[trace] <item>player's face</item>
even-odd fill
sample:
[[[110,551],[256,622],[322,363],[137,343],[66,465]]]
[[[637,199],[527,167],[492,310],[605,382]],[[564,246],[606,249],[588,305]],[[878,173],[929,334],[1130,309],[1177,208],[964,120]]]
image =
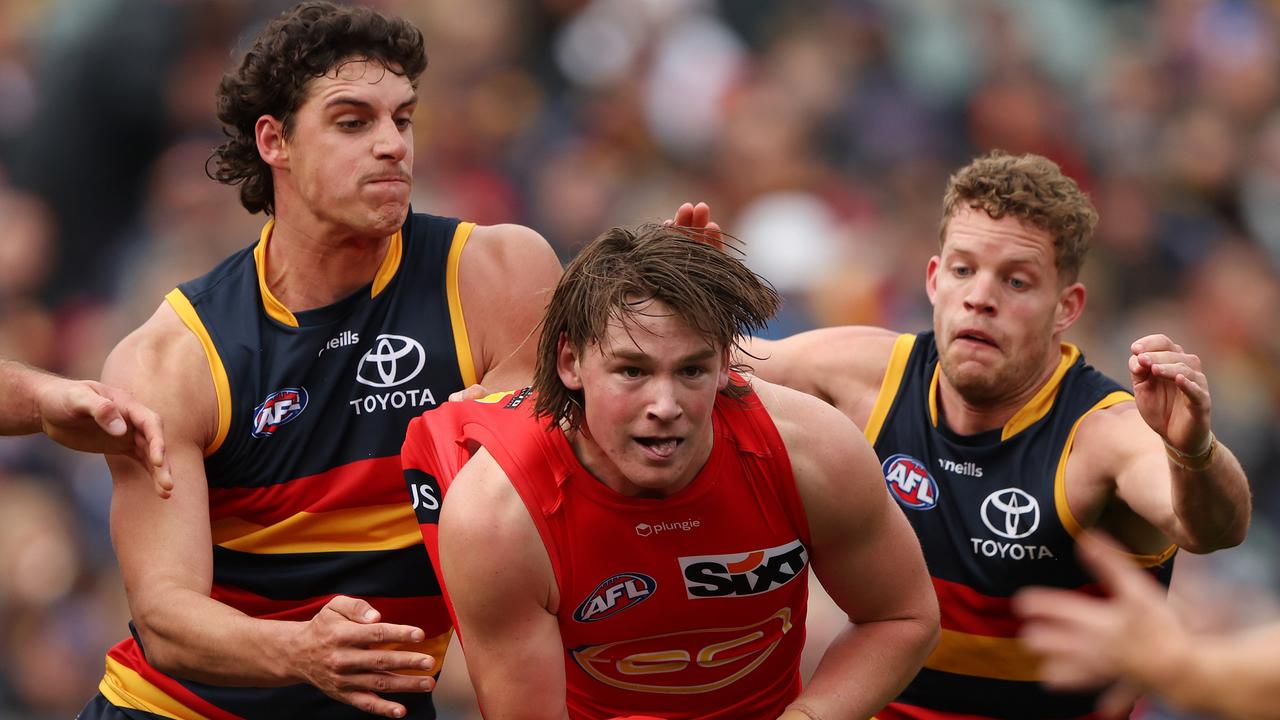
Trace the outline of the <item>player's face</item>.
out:
[[[974,406],[991,406],[1032,393],[1056,368],[1061,333],[1074,322],[1083,306],[1084,291],[1079,282],[1062,288],[1054,260],[1054,248],[1051,234],[1007,216],[997,221],[981,210],[963,208],[949,221],[940,256],[933,257],[928,265],[927,290],[934,309],[934,324],[943,380]]]
[[[292,132],[285,141],[293,190],[308,212],[325,224],[360,236],[386,236],[399,229],[408,211],[414,150],[411,120],[418,99],[409,79],[390,71],[377,62],[348,61],[309,82],[305,100],[295,113]]]
[[[728,384],[727,349],[712,347],[660,301],[649,301],[623,322],[614,320],[604,341],[588,345],[579,352],[564,344],[558,359],[559,376],[568,388],[583,391],[586,420],[572,440],[576,454],[587,468],[606,485],[626,495],[666,496],[679,491],[691,482],[710,455],[713,436],[711,417],[716,394]]]

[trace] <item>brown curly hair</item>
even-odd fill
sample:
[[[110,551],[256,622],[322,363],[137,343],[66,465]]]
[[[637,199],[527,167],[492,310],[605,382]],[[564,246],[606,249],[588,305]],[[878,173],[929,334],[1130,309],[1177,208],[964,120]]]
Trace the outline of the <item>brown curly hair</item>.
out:
[[[306,98],[308,81],[322,76],[346,61],[375,60],[391,72],[408,78],[413,86],[428,64],[422,32],[403,19],[385,16],[367,7],[341,7],[328,2],[304,2],[273,20],[256,38],[236,70],[224,74],[217,91],[217,116],[228,139],[214,150],[205,170],[215,181],[239,186],[240,201],[252,213],[274,211],[274,191],[271,169],[258,153],[254,129],[259,116],[270,115],[281,120],[286,138],[291,131],[294,114]]]
[[[585,246],[566,268],[549,303],[542,328],[533,383],[536,394],[536,414],[576,429],[582,421],[583,393],[566,389],[559,376],[557,364],[561,336],[580,352],[589,344],[605,339],[611,321],[624,320],[651,299],[661,301],[714,348],[737,348],[739,337],[763,329],[780,305],[778,293],[734,256],[701,237],[699,231],[647,223],[633,230],[615,227]],[[742,396],[747,388],[731,383],[727,391],[731,396]]]
[[[1054,241],[1056,265],[1064,285],[1077,280],[1098,220],[1098,215],[1090,200],[1074,180],[1064,174],[1055,162],[1036,154],[1014,155],[998,149],[977,158],[950,177],[944,199],[939,245],[944,243],[949,220],[963,207],[983,210],[992,218],[997,220],[1008,215],[1050,234]]]

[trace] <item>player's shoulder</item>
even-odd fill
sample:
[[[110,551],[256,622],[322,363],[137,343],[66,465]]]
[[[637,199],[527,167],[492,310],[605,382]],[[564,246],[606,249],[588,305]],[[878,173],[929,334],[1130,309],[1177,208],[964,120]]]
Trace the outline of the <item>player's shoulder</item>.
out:
[[[103,382],[123,388],[163,416],[168,429],[187,424],[203,434],[211,423],[205,421],[217,415],[217,396],[211,377],[208,359],[201,341],[187,326],[168,302],[162,302],[150,318],[120,341],[107,357],[102,374]]]
[[[549,260],[559,264],[554,251],[544,237],[533,229],[523,225],[509,224],[478,225],[471,231],[465,253],[483,257],[486,261],[507,264],[525,262],[531,259],[545,261]]]
[[[485,538],[488,543],[524,542],[528,539],[522,530],[524,523],[514,521],[528,515],[519,496],[503,468],[487,449],[480,447],[459,471],[449,486],[442,512],[442,526],[455,536]]]
[[[854,422],[836,407],[814,396],[783,385],[768,382],[758,378],[751,378],[752,387],[769,415],[788,449],[791,453],[806,452],[811,448],[847,443],[854,437],[861,438],[861,434]]]

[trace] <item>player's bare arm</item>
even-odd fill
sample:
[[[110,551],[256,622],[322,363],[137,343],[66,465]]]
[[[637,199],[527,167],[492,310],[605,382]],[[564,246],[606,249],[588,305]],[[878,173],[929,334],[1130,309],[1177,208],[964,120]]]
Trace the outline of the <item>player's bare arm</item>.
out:
[[[397,669],[429,670],[434,660],[424,654],[372,648],[380,644],[421,641],[421,629],[378,622],[377,612],[361,599],[335,597],[307,623],[255,619],[211,598],[212,550],[207,487],[203,464],[204,452],[215,436],[218,424],[217,399],[208,364],[199,342],[166,303],[143,326],[122,341],[107,359],[103,380],[125,389],[160,414],[168,433],[167,449],[175,487],[172,499],[161,500],[145,481],[148,468],[125,454],[108,456],[114,487],[111,512],[111,532],[133,617],[149,662],[164,672],[199,681],[228,686],[277,686],[308,682],[332,697],[378,715],[402,717],[405,709],[372,692],[429,691],[433,679],[396,674]]]
[[[810,528],[812,566],[816,576],[839,607],[849,615],[850,623],[832,642],[796,703],[823,720],[869,717],[895,697],[919,669],[939,637],[938,604],[914,532],[886,492],[878,460],[858,429],[837,409],[794,390],[756,381],[754,385],[771,413],[787,447]],[[795,704],[784,717],[802,720],[807,716]]]
[[[1251,505],[1246,475],[1232,452],[1211,433],[1211,397],[1199,359],[1160,334],[1137,340],[1129,363],[1136,400],[1093,413],[1082,422],[1068,467],[1068,496],[1073,509],[1094,507],[1098,523],[1137,551],[1154,552],[1149,542],[1141,548],[1144,525],[1158,530],[1165,544],[1172,542],[1189,551],[1202,553],[1239,544],[1247,534]],[[1098,502],[1113,493],[1131,513],[1098,507]]]
[[[864,426],[870,416],[898,334],[889,330],[867,326],[844,326],[813,330],[775,341],[752,338],[745,341],[745,352],[736,359],[754,368],[755,375],[769,382],[784,385],[819,398],[839,408],[860,427]]]
[[[524,504],[493,457],[482,449],[459,473],[451,485],[440,517],[439,548],[443,577],[457,615],[458,628],[480,704],[489,718],[567,718],[563,644],[555,611],[559,602],[551,561]]]
[[[491,390],[511,389],[527,385],[532,377],[538,328],[546,303],[560,276],[561,268],[554,251],[541,235],[525,226],[506,224],[474,227],[462,253],[459,268],[459,293],[478,383]]]
[[[14,361],[0,360],[0,435],[13,435],[43,432],[57,442],[71,449],[93,453],[125,454],[136,458],[148,467],[157,493],[166,498],[173,487],[165,454],[162,426],[156,413],[122,390],[89,380],[72,380],[35,369]]]

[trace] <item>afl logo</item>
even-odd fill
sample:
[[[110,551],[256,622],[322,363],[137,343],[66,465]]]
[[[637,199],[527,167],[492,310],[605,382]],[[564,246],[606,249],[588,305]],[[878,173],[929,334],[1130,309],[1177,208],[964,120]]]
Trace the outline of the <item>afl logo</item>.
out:
[[[251,432],[252,437],[263,438],[270,436],[283,425],[295,419],[303,412],[308,402],[308,394],[304,388],[287,388],[269,394],[262,403],[255,407]]]
[[[987,495],[980,508],[981,518],[987,528],[999,536],[1009,539],[1020,539],[1031,535],[1038,527],[1040,519],[1040,507],[1035,497],[1018,488],[1006,488]]]
[[[647,575],[636,573],[620,573],[609,578],[600,583],[575,610],[573,616],[576,621],[586,623],[606,619],[636,605],[651,596],[656,588],[656,581]]]
[[[895,499],[904,507],[915,510],[929,510],[936,506],[938,495],[938,486],[922,462],[906,454],[895,454],[885,460],[882,466],[888,488]]]
[[[400,335],[380,334],[375,341],[374,347],[362,356],[357,373],[357,380],[363,384],[379,388],[390,388],[406,383],[418,375],[425,365],[425,352],[421,344],[412,338]]]

